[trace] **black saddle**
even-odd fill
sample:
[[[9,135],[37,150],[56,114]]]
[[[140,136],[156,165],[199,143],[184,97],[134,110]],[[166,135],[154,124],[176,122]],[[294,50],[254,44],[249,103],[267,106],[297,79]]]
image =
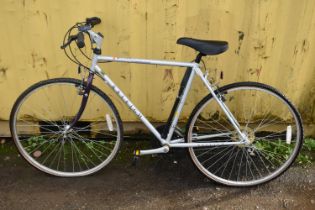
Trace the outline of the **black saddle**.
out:
[[[177,40],[177,44],[185,45],[194,49],[205,55],[215,55],[220,54],[224,52],[228,49],[228,42],[224,41],[208,40],[201,40],[190,38],[182,37]]]

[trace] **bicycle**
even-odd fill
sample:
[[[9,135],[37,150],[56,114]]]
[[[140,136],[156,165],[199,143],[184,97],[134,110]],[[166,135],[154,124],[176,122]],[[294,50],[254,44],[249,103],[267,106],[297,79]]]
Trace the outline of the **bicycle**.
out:
[[[109,163],[114,158],[118,151],[123,137],[123,128],[120,116],[115,106],[109,97],[92,83],[95,75],[102,79],[122,100],[133,113],[140,119],[159,141],[161,147],[145,150],[135,150],[135,156],[162,153],[166,153],[172,148],[187,148],[193,163],[206,177],[222,184],[232,186],[252,186],[267,182],[277,177],[289,168],[296,158],[303,142],[303,128],[301,118],[297,110],[287,98],[273,87],[258,82],[240,82],[231,84],[218,88],[207,79],[207,74],[201,70],[200,63],[203,56],[222,54],[228,49],[228,43],[224,41],[202,40],[190,38],[179,38],[176,43],[195,49],[198,53],[194,61],[186,62],[111,57],[101,55],[102,34],[91,29],[102,21],[99,17],[87,18],[85,22],[77,23],[68,30],[65,36],[62,47],[69,59],[79,65],[79,74],[82,68],[89,74],[81,80],[70,78],[62,78],[50,79],[39,82],[26,89],[17,99],[12,109],[10,117],[10,129],[15,143],[22,156],[34,167],[48,174],[65,177],[73,177],[89,175],[98,171]],[[182,80],[178,94],[165,126],[158,131],[104,72],[97,64],[105,62],[119,62],[186,67],[186,71]],[[195,107],[190,116],[184,133],[175,136],[176,126],[194,76],[199,77],[209,92]],[[71,49],[71,43],[75,41],[78,49],[85,47],[85,36],[90,39],[92,52],[91,67],[85,66],[76,58]],[[78,31],[75,35],[71,35],[73,30]]]

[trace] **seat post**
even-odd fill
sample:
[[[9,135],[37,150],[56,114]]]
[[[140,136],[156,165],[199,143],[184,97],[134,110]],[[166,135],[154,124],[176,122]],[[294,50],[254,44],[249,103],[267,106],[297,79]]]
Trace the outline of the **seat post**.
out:
[[[200,52],[199,52],[197,56],[196,57],[195,62],[199,64],[203,55],[204,56],[206,55],[204,54]]]

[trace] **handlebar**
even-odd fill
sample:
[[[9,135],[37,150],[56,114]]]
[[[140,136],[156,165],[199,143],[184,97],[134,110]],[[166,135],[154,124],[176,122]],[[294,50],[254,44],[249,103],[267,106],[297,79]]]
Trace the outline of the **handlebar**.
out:
[[[72,41],[76,41],[77,46],[78,48],[82,48],[85,47],[84,36],[84,32],[86,32],[92,28],[96,25],[101,23],[101,19],[98,17],[92,17],[90,18],[86,18],[86,21],[84,25],[80,24],[77,24],[77,26],[80,32],[76,35],[72,35],[68,37],[68,41],[61,46],[61,49],[65,49],[68,45],[70,45]]]

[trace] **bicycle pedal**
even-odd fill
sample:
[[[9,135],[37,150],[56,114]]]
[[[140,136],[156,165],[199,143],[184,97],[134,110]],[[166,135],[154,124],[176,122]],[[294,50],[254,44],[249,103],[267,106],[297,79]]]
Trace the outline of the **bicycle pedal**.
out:
[[[132,166],[137,166],[139,164],[140,156],[140,150],[139,149],[135,149],[134,154],[134,156],[132,160]]]

